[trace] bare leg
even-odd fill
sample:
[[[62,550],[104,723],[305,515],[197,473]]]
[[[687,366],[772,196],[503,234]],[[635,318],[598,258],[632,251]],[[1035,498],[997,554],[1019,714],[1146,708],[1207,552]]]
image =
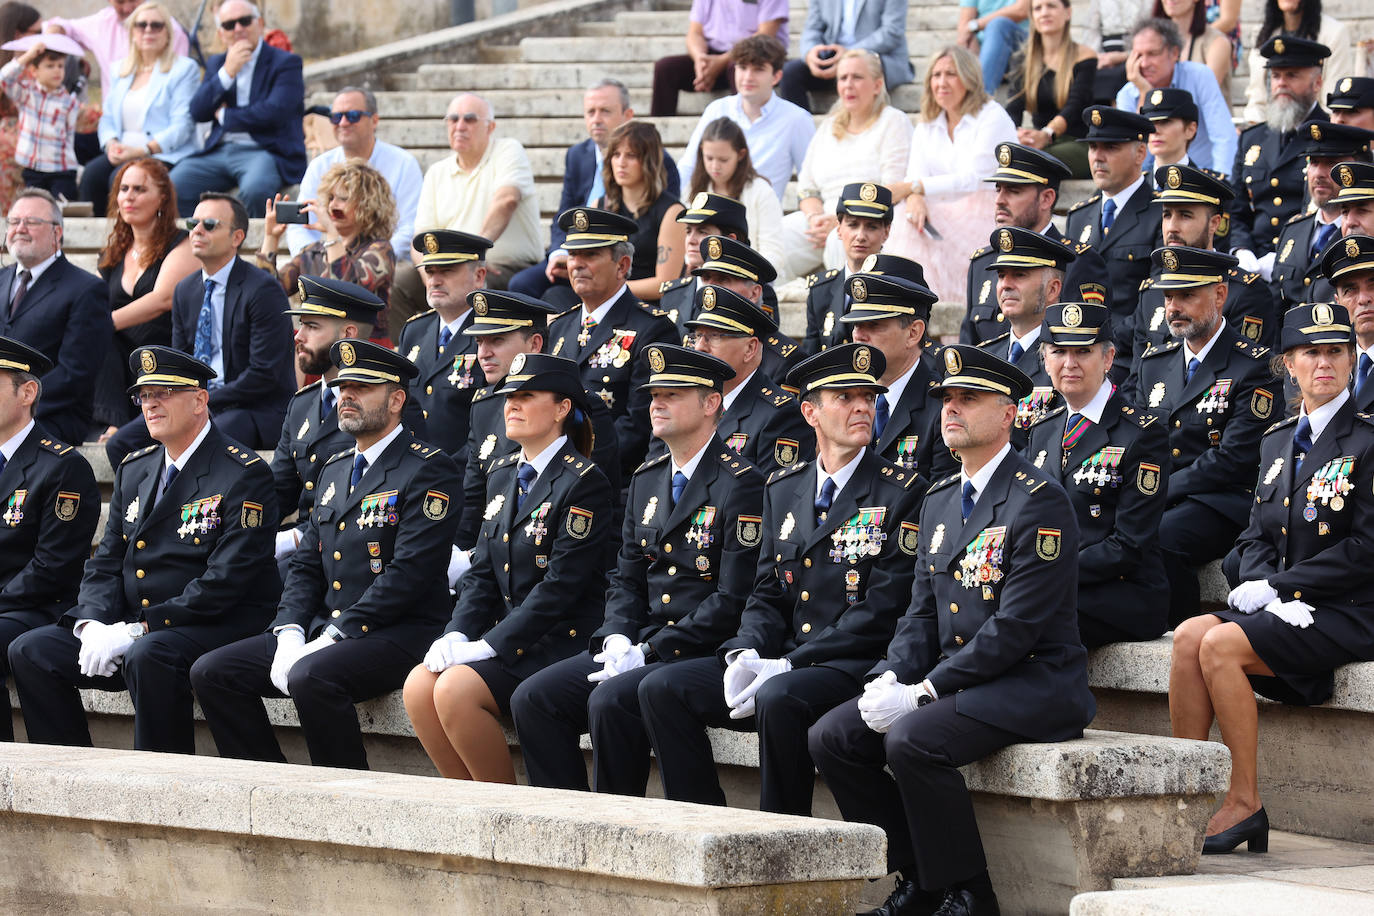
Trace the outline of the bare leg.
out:
[[[514,764],[500,722],[500,709],[486,684],[478,674],[469,667],[461,665],[446,670],[440,676],[434,690],[434,705],[448,742],[455,751],[472,779],[485,782],[515,784]]]
[[[1202,740],[1208,739],[1214,714],[1212,701],[1208,693],[1199,658],[1200,647],[1204,636],[1223,621],[1215,615],[1207,614],[1187,619],[1175,629],[1174,635],[1168,694],[1172,732],[1175,737]]]
[[[422,665],[417,665],[406,679],[403,691],[404,704],[417,736],[440,775],[446,778],[471,779],[471,775],[464,765],[460,756],[450,743],[435,706],[435,688],[438,677]]]
[[[1257,780],[1257,750],[1258,728],[1257,705],[1247,674],[1272,676],[1272,672],[1256,655],[1243,629],[1235,623],[1227,623],[1210,630],[1202,640],[1199,655],[1203,673],[1224,742],[1231,751],[1232,765],[1229,789],[1221,807],[1212,817],[1208,827],[1209,835],[1228,829],[1258,811],[1261,806]]]

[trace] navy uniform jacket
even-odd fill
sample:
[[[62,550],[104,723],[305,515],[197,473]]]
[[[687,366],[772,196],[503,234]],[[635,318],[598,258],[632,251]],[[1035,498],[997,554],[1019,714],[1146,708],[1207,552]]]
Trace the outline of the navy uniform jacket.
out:
[[[62,619],[68,627],[82,618],[108,623],[146,621],[150,632],[190,625],[211,629],[205,643],[221,644],[259,632],[269,619],[281,585],[273,555],[278,513],[270,469],[256,453],[221,435],[212,424],[209,432],[172,483],[154,503],[155,492],[164,472],[165,450],[160,444],[130,453],[116,471],[106,529],[93,557],[86,563],[77,604]]]
[[[509,454],[493,462],[476,552],[446,632],[461,632],[473,641],[485,639],[508,670],[521,678],[580,651],[601,617],[599,611],[605,595],[607,545],[614,536],[613,514],[616,493],[598,467],[567,441],[534,481],[523,503],[517,509],[517,480],[520,452]]]
[[[967,295],[968,311],[961,325],[959,342],[970,345],[976,345],[1006,332],[1007,327],[996,297],[997,273],[986,268],[996,256],[995,248],[986,246],[972,253],[969,267]],[[1115,304],[1109,272],[1103,257],[1090,245],[1077,243],[1063,236],[1052,223],[1043,235],[1071,244],[1077,255],[1067,268],[1060,301],[1096,301],[1106,305],[1114,315],[1127,306]]]
[[[723,644],[720,657],[733,648],[753,648],[764,658],[787,657],[795,668],[818,665],[845,671],[857,680],[880,657],[909,598],[914,569],[919,507],[928,484],[917,473],[899,468],[867,450],[853,476],[834,497],[825,521],[818,526],[815,521],[816,463],[803,463],[774,474],[764,489],[763,537],[753,589],[744,608],[738,634]]]
[[[585,390],[600,397],[615,418],[622,477],[631,475],[647,453],[650,435],[648,409],[651,398],[648,390],[640,387],[648,381],[650,372],[647,361],[639,358],[644,348],[655,343],[677,343],[676,328],[664,318],[647,309],[627,288],[592,331],[584,348],[577,343],[582,321],[580,305],[556,317],[549,326],[546,349],[551,355],[571,359],[578,363]]]
[[[504,379],[495,384],[477,389],[473,396],[466,452],[468,459],[463,470],[463,500],[461,518],[455,537],[455,544],[465,550],[475,547],[487,503],[488,473],[496,461],[510,454],[518,446],[505,436],[504,409],[505,397],[495,393],[504,385]],[[594,437],[592,460],[618,494],[621,488],[618,448],[613,417],[598,398],[588,395]]]
[[[99,278],[75,266],[59,253],[54,262],[34,281],[12,316],[8,307],[16,284],[17,268],[16,264],[0,271],[0,333],[37,349],[50,359],[55,367],[41,378],[43,392],[35,410],[35,418],[60,440],[75,443],[83,442],[92,423],[92,405],[103,354],[110,348],[113,333],[107,287]]]
[[[906,470],[914,470],[927,480],[943,477],[958,469],[958,462],[943,442],[941,427],[941,400],[930,395],[928,389],[938,381],[940,373],[930,349],[920,356],[897,404],[889,406],[889,420],[874,450],[882,457]]]
[[[941,697],[954,696],[956,712],[1036,741],[1076,739],[1094,716],[1096,707],[1086,677],[1086,652],[1081,643],[1075,614],[1079,531],[1065,491],[1044,477],[1043,472],[1013,452],[1005,456],[977,501],[967,522],[962,522],[960,476],[950,476],[932,487],[920,514],[920,547],[911,599],[883,660],[872,669],[873,676],[892,669],[901,683],[916,684],[927,678]]]
[[[604,623],[592,637],[590,651],[597,652],[606,636],[620,634],[648,645],[656,659],[667,661],[711,655],[736,629],[753,580],[762,533],[763,477],[713,435],[677,506],[671,503],[672,464],[668,452],[646,461],[631,480],[623,524],[618,562],[606,594]]]
[[[1285,139],[1263,122],[1245,129],[1240,135],[1231,180],[1236,195],[1228,206],[1231,230],[1229,244],[1232,250],[1249,249],[1257,257],[1276,250],[1282,225],[1303,208],[1306,190],[1305,178],[1306,160],[1304,149],[1308,137],[1292,131]],[[1317,105],[1305,120],[1329,120],[1329,113]]]
[[[1110,289],[1113,307],[1114,337],[1119,340],[1128,339],[1140,284],[1149,277],[1151,269],[1151,252],[1161,245],[1162,208],[1152,203],[1155,196],[1152,177],[1147,176],[1125,203],[1119,203],[1111,229],[1104,235],[1101,228],[1103,194],[1099,191],[1069,210],[1066,219],[1066,237],[1074,243],[1091,245],[1105,260],[1109,271],[1106,282]]]
[[[351,495],[348,488],[356,450],[352,447],[330,458],[318,480],[315,510],[292,558],[273,627],[300,625],[310,639],[331,623],[348,638],[382,638],[420,658],[441,631],[451,606],[446,571],[458,517],[452,497],[459,483],[456,466],[442,450],[419,441],[403,430],[367,469]]]
[[[1027,430],[1063,400],[1052,385],[1040,354],[1042,338],[1037,338],[1036,343],[1023,353],[1015,363],[1031,380],[1034,386],[1030,395],[1019,401],[1012,437],[1012,445],[1019,451],[1024,451],[1027,443]],[[977,345],[980,349],[989,350],[1003,360],[1007,358],[1011,339],[1009,330]]]
[[[685,323],[696,318],[695,295],[698,286],[696,276],[689,276],[665,282],[660,285],[661,299],[655,304],[659,312],[677,327],[678,339],[687,347],[686,340],[691,331]],[[776,293],[771,283],[762,284],[762,303],[767,311],[776,316],[778,311],[778,305]]]
[[[779,386],[761,367],[745,382],[717,425],[716,433],[723,443],[766,476],[779,469],[814,457],[815,436],[801,414],[799,402]]]
[[[1098,617],[1142,640],[1156,637],[1167,629],[1168,585],[1159,549],[1159,529],[1171,464],[1167,430],[1155,416],[1128,405],[1119,393],[1113,393],[1104,407],[1101,422],[1089,425],[1065,456],[1063,441],[1069,410],[1063,403],[1031,428],[1027,458],[1068,493],[1080,534],[1078,565],[1078,613]]]
[[[810,356],[825,349],[848,342],[850,327],[839,320],[847,312],[847,295],[844,270],[834,269],[809,275],[806,280],[809,288],[806,307],[807,313],[807,328],[802,344],[804,355]]]
[[[76,603],[84,561],[89,557],[100,513],[101,496],[90,465],[73,446],[53,439],[41,424],[35,424],[0,474],[0,615],[34,627],[54,622]]]
[[[1284,411],[1280,393],[1267,365],[1271,351],[1239,336],[1226,325],[1189,384],[1184,384],[1186,360],[1179,351],[1184,345],[1179,339],[1147,350],[1137,357],[1132,374],[1135,381],[1135,403],[1167,422],[1172,462],[1165,505],[1172,506],[1192,497],[1242,526],[1248,517],[1259,442],[1265,426]]]
[[[421,405],[428,432],[426,441],[441,448],[453,458],[461,470],[467,459],[466,447],[470,406],[473,394],[485,381],[476,356],[478,337],[457,333],[441,355],[438,351],[439,315],[431,310],[413,316],[402,328],[397,350],[420,368],[418,376],[410,382],[410,395]]]
[[[1281,328],[1283,307],[1268,284],[1256,273],[1248,273],[1232,268],[1229,272],[1227,298],[1223,308],[1223,318],[1237,334],[1254,343],[1272,350],[1277,345]],[[1116,359],[1129,361],[1152,346],[1163,346],[1171,339],[1166,317],[1163,291],[1156,288],[1152,277],[1143,282],[1133,328],[1133,338],[1130,350],[1124,355],[1119,351]]]
[[[1319,252],[1317,258],[1311,257],[1311,248],[1316,236],[1316,212],[1303,212],[1294,216],[1283,226],[1275,249],[1277,253],[1272,274],[1272,287],[1282,296],[1282,310],[1306,303],[1335,301],[1331,284],[1321,272]],[[1338,226],[1330,235],[1328,243],[1342,237]]]

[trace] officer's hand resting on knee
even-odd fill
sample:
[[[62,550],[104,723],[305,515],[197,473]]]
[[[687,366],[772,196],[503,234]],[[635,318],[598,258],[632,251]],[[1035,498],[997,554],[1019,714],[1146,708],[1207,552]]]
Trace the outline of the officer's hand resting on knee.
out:
[[[787,658],[771,659],[760,658],[756,649],[733,650],[728,656],[729,662],[723,677],[726,704],[731,707],[730,718],[735,719],[747,718],[755,714],[754,696],[767,680],[775,676],[792,670],[792,663]]]
[[[587,680],[593,683],[599,683],[617,675],[645,665],[645,651],[642,645],[632,644],[628,638],[621,634],[612,634],[603,640],[602,651],[593,656],[593,662],[603,664],[603,670],[589,673]]]
[[[1278,598],[1278,592],[1265,580],[1252,580],[1241,584],[1232,589],[1228,596],[1228,604],[1235,609],[1246,614],[1254,613]]]
[[[929,697],[928,703],[938,698],[928,680],[916,685],[907,685],[899,682],[894,671],[887,670],[880,677],[868,682],[858,702],[858,708],[865,723],[875,732],[886,733],[898,720],[917,709],[921,704],[921,697]]]

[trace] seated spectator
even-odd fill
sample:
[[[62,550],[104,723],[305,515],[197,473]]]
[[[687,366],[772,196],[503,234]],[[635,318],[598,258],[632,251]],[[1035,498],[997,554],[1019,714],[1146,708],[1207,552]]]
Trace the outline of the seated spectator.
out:
[[[715,100],[708,104],[690,138],[683,156],[682,177],[684,183],[690,183],[697,158],[697,149],[707,125],[721,118],[728,118],[736,123],[744,133],[753,167],[770,185],[780,203],[793,174],[801,167],[809,143],[815,132],[814,122],[809,112],[776,95],[773,90],[780,80],[786,59],[786,47],[771,36],[754,36],[737,43],[731,51],[736,94]]]
[[[154,157],[171,167],[198,147],[189,105],[199,82],[199,70],[193,59],[173,53],[170,30],[172,17],[164,5],[152,0],[142,3],[132,15],[128,56],[122,60],[110,94],[104,96],[98,136],[104,152],[85,164],[80,187],[81,199],[91,201],[95,217],[105,216],[112,175],[125,163],[144,156]]]
[[[19,109],[18,135],[15,158],[22,169],[21,176],[25,186],[48,191],[58,198],[75,200],[77,196],[75,138],[82,100],[63,85],[68,51],[78,47],[68,39],[54,36],[45,40],[55,46],[50,51],[44,41],[36,39],[23,53],[0,68],[0,90],[15,101]]]
[[[661,168],[663,149],[658,130],[648,122],[635,120],[624,123],[611,134],[603,167],[604,197],[598,207],[633,220],[638,228],[629,238],[634,250],[628,281],[629,291],[643,302],[656,301],[661,295],[661,286],[681,274],[685,247],[683,226],[675,219],[684,208],[667,188],[666,176]],[[574,302],[568,297],[562,300],[569,306]]]
[[[1190,93],[1176,89],[1150,90],[1140,108],[1140,114],[1150,120],[1155,130],[1147,136],[1147,148],[1155,170],[1168,165],[1189,165],[1188,148],[1198,131],[1198,111]]]
[[[1149,16],[1152,8],[1152,0],[1090,0],[1081,43],[1097,51],[1097,69],[1094,81],[1093,103],[1098,104],[1112,104],[1118,91],[1126,82],[1125,65],[1128,55],[1127,38],[1136,23],[1141,19]]]
[[[98,278],[71,264],[62,253],[63,223],[62,211],[50,193],[37,189],[22,190],[9,211],[5,244],[15,263],[0,271],[0,302],[9,307],[0,309],[0,334],[39,350],[54,366],[40,378],[42,396],[34,416],[58,438],[69,443],[83,443],[91,424],[93,400],[100,364],[92,355],[104,353],[110,347],[111,323],[106,294]]]
[[[384,302],[388,301],[396,264],[391,238],[398,211],[387,180],[364,161],[353,159],[333,165],[320,179],[318,198],[304,202],[303,210],[313,218],[306,226],[324,237],[307,245],[284,266],[277,266],[279,240],[287,227],[276,220],[275,206],[267,206],[263,241],[256,263],[278,279],[288,296],[296,294],[299,276],[308,275],[348,281],[369,290]],[[373,321],[372,339],[390,345],[387,312],[384,308]]]
[[[1318,705],[1332,696],[1334,668],[1374,658],[1374,636],[1366,609],[1374,598],[1364,572],[1374,560],[1365,528],[1374,466],[1374,432],[1367,414],[1359,413],[1347,389],[1355,366],[1350,314],[1340,305],[1316,304],[1289,309],[1282,330],[1284,370],[1296,380],[1301,402],[1298,415],[1271,427],[1260,442],[1260,478],[1249,514],[1249,523],[1224,564],[1232,588],[1226,609],[1187,620],[1175,632],[1169,691],[1170,717],[1176,737],[1206,740],[1215,719],[1232,757],[1230,784],[1220,809],[1210,817],[1202,853],[1229,853],[1244,842],[1251,853],[1268,851],[1269,823],[1259,792],[1257,768],[1257,715],[1255,693],[1287,704]],[[1357,244],[1354,258],[1341,245],[1332,250],[1342,270],[1369,264],[1369,249]]]
[[[565,155],[562,187],[559,213],[581,206],[592,206],[605,195],[602,168],[606,146],[613,130],[634,117],[627,88],[618,80],[604,77],[585,91],[582,111],[589,138],[570,147]],[[550,228],[550,246],[545,260],[518,272],[510,281],[509,290],[541,298],[552,285],[568,287],[568,252],[562,246],[565,234],[555,218]],[[675,195],[680,194],[680,181],[677,166],[665,150],[664,164],[669,190]]]
[[[1197,134],[1188,149],[1191,164],[1229,176],[1234,161],[1237,147],[1237,135],[1231,119],[1230,108],[1209,68],[1196,62],[1180,60],[1183,44],[1177,27],[1168,19],[1152,18],[1138,24],[1131,37],[1131,53],[1127,63],[1128,81],[1117,94],[1115,107],[1138,112],[1147,94],[1154,89],[1174,88],[1189,91],[1201,114]],[[1152,169],[1154,164],[1147,160],[1145,168]]]
[[[1016,142],[1016,128],[1004,109],[985,93],[977,59],[963,47],[947,46],[937,53],[926,73],[919,122],[915,128],[904,180],[893,185],[893,198],[900,201],[894,215],[892,232],[883,250],[921,263],[925,279],[944,301],[963,303],[968,269],[968,253],[982,246],[994,226],[995,190],[985,182],[997,167],[995,148],[1000,142]]]
[[[105,353],[94,405],[94,421],[106,427],[102,442],[134,417],[126,391],[134,383],[128,367],[130,353],[146,345],[171,345],[173,291],[180,281],[199,268],[185,230],[179,227],[175,211],[175,194],[165,166],[157,159],[143,158],[124,163],[116,173],[108,207],[113,214],[112,226],[98,263],[99,273],[107,285],[109,310],[114,330],[113,345]]]
[[[747,236],[770,263],[781,263],[784,255],[781,236],[782,208],[768,181],[756,171],[744,131],[731,119],[723,117],[710,123],[702,133],[697,148],[695,165],[692,171],[692,180],[684,199],[695,200],[699,194],[711,193],[739,201],[745,206],[747,224]]]
[[[0,91],[0,209],[7,213],[15,197],[16,192],[23,187],[22,168],[15,159],[18,136],[18,108],[12,99]],[[28,35],[38,35],[42,30],[41,14],[31,6],[11,0],[0,6],[0,45]],[[14,51],[0,50],[0,67],[19,55]]]
[[[775,37],[785,48],[788,42],[787,25],[789,10],[788,0],[692,0],[686,44],[688,53],[660,58],[654,65],[651,117],[668,117],[677,115],[679,91],[710,92],[734,87],[730,51],[737,42],[754,35]]]
[[[79,19],[50,18],[43,25],[44,31],[66,35],[95,57],[100,71],[102,99],[109,100],[119,69],[119,63],[128,53],[131,38],[128,20],[140,4],[140,0],[109,0],[109,4],[97,12]],[[189,42],[185,31],[176,19],[171,18],[172,51],[175,56],[187,56],[189,48]]]
[[[238,196],[252,217],[263,217],[263,203],[281,188],[299,182],[305,171],[306,161],[302,123],[304,91],[301,58],[263,42],[264,24],[258,8],[247,0],[224,0],[215,11],[220,37],[228,51],[208,58],[204,79],[191,100],[191,116],[198,122],[211,124],[201,150],[179,161],[171,175],[177,188],[181,215],[190,217],[204,191],[225,191],[237,185]]]
[[[1184,41],[1181,59],[1203,64],[1212,70],[1225,99],[1230,100],[1231,74],[1234,68],[1232,46],[1228,37],[1207,22],[1205,0],[1155,0],[1151,16],[1167,18],[1174,23]]]
[[[1273,37],[1295,37],[1317,42],[1329,49],[1330,53],[1323,66],[1323,78],[1327,85],[1335,86],[1338,79],[1357,73],[1355,51],[1350,29],[1342,22],[1323,12],[1321,0],[1264,0],[1264,17],[1249,54],[1249,77],[1246,88],[1246,105],[1243,116],[1246,123],[1255,124],[1266,120],[1269,91],[1265,61],[1260,54],[1260,48]]]
[[[1336,85],[1336,91],[1329,93],[1327,97],[1327,106],[1330,111],[1331,121],[1335,123],[1359,127],[1365,129],[1374,129],[1374,78],[1366,77],[1343,77]]]
[[[394,200],[395,220],[391,242],[396,261],[408,261],[414,221],[423,177],[415,157],[401,148],[377,139],[376,130],[380,119],[375,95],[370,90],[347,86],[334,97],[329,116],[337,146],[321,154],[311,161],[300,184],[298,198],[303,201],[317,198],[323,176],[335,166],[349,159],[361,159],[384,177]],[[302,224],[291,224],[286,229],[285,239],[291,255],[296,256],[308,245],[322,238],[321,233]]]
[[[1018,142],[1050,153],[1070,167],[1074,178],[1088,178],[1086,148],[1078,142],[1087,132],[1081,113],[1090,102],[1097,59],[1091,49],[1073,41],[1070,33],[1072,8],[1067,0],[1033,0],[1031,35],[1021,54],[1013,78],[1015,90],[1007,106],[1007,113],[1018,128]],[[1022,127],[1023,115],[1029,111],[1032,127]]]
[[[890,187],[900,182],[910,151],[912,124],[904,113],[890,105],[881,62],[875,53],[856,49],[844,52],[837,66],[840,98],[814,135],[798,175],[799,210],[783,217],[784,261],[778,265],[781,283],[810,272],[827,263],[838,267],[843,255],[838,248],[826,250],[839,220],[835,214],[844,185],[854,182],[869,182]]]
[[[1031,10],[1030,0],[974,0],[974,2],[961,2],[957,36],[958,43],[967,49],[978,54],[986,92],[993,96],[1001,84],[1013,55],[1025,41],[1028,31],[1026,22]]]
[[[779,93],[783,98],[808,111],[812,111],[808,92],[838,88],[840,64],[850,51],[868,51],[880,59],[879,76],[887,87],[895,88],[914,79],[906,37],[907,3],[889,0],[849,6],[842,0],[816,0],[809,4],[800,44],[804,59],[789,61],[784,67]]]
[[[1240,24],[1241,0],[1205,0],[1206,18],[1210,24],[1228,38],[1234,48],[1232,63],[1233,69],[1239,64],[1238,53],[1241,45]]]

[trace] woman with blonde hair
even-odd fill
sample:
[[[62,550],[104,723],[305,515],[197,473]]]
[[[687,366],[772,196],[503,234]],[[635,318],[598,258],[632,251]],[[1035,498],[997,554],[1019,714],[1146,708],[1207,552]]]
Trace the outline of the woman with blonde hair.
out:
[[[839,99],[812,139],[798,174],[799,209],[783,218],[784,264],[777,265],[781,283],[824,266],[840,266],[844,256],[834,232],[839,222],[834,211],[844,185],[856,182],[871,182],[890,187],[902,180],[911,145],[912,125],[906,114],[890,105],[880,57],[869,50],[849,49],[839,57],[836,82]]]
[[[938,51],[927,68],[919,122],[915,129],[904,179],[891,187],[897,205],[892,231],[883,251],[915,260],[924,267],[927,284],[945,301],[964,301],[969,253],[981,247],[994,228],[995,189],[984,180],[996,169],[995,147],[1001,142],[1018,142],[1015,126],[1003,108],[985,92],[979,60],[965,48],[953,44]]]
[[[1089,177],[1086,145],[1075,141],[1087,134],[1081,113],[1092,101],[1097,62],[1097,55],[1091,48],[1077,43],[1071,37],[1071,0],[1033,0],[1031,7],[1031,34],[1020,56],[1019,66],[1013,78],[1015,92],[1005,109],[1018,128],[1019,143],[1049,152],[1070,167],[1075,178]],[[1032,127],[1020,127],[1025,112],[1031,115]]]
[[[153,0],[137,5],[126,21],[129,27],[129,54],[119,63],[116,77],[103,101],[97,136],[104,152],[86,164],[80,184],[80,198],[91,202],[95,216],[105,216],[112,174],[127,162],[150,155],[170,168],[196,148],[194,125],[189,109],[190,101],[200,82],[200,69],[192,59],[176,53],[173,46],[173,18],[165,6]]]

